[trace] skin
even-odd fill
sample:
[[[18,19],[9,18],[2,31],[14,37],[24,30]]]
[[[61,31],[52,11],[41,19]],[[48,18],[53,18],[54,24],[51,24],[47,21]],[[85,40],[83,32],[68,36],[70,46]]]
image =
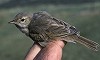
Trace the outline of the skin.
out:
[[[65,45],[64,42],[56,38],[57,39],[52,40],[54,41],[49,42],[47,46],[44,48],[40,48],[42,47],[38,44],[37,43],[33,44],[33,45],[29,51],[26,57],[25,56],[25,60],[61,60],[62,56],[62,49],[64,46]]]
[[[34,43],[28,52],[25,58],[25,60],[33,60],[42,48],[38,43]]]

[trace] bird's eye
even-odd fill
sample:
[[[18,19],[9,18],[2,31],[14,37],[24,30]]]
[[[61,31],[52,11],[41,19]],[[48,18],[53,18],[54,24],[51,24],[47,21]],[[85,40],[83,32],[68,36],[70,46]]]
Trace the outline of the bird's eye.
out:
[[[22,23],[25,19],[21,19]]]

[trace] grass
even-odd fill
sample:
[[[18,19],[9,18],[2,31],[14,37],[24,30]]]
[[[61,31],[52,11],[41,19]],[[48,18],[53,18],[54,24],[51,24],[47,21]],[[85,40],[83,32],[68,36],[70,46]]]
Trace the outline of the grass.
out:
[[[32,6],[20,7],[19,5],[19,7],[4,9],[0,9],[0,60],[24,60],[22,59],[26,56],[25,55],[30,47],[31,47],[32,43],[31,39],[27,37],[18,30],[15,26],[8,24],[8,21],[12,20],[17,13],[22,11],[31,12],[36,12],[41,10],[45,10],[55,17],[66,21],[67,22],[68,22],[73,25],[75,25],[78,29],[79,30],[81,31],[81,35],[82,35],[93,40],[98,42],[99,44],[100,42],[100,26],[99,28],[100,24],[100,3],[96,3],[98,4],[95,4],[95,10],[92,10],[90,9],[94,7],[90,5],[92,4],[73,5],[44,5]],[[79,44],[74,44],[68,43],[65,47],[63,53],[63,60],[100,60],[100,51],[98,52],[94,52],[88,49],[87,49]]]

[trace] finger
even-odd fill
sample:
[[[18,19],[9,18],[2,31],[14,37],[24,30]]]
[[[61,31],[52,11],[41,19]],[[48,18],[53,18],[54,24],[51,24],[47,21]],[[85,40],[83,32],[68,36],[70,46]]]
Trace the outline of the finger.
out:
[[[53,42],[49,42],[47,46],[41,50],[38,54],[34,59],[35,60],[61,60],[62,56],[62,49],[64,46],[64,42],[59,40],[54,41],[56,40],[51,41]]]
[[[39,52],[42,48],[38,43],[34,43],[27,54],[25,58],[25,60],[33,60],[34,58]]]

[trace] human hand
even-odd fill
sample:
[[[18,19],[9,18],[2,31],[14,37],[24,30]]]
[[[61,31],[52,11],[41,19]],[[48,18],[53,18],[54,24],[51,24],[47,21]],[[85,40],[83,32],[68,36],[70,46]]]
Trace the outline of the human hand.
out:
[[[59,40],[59,38],[55,40],[53,40],[50,42],[48,44],[45,48],[42,48],[39,44],[35,43],[31,48],[26,57],[25,60],[61,60],[62,56],[62,49],[64,46],[65,45],[63,41]]]

